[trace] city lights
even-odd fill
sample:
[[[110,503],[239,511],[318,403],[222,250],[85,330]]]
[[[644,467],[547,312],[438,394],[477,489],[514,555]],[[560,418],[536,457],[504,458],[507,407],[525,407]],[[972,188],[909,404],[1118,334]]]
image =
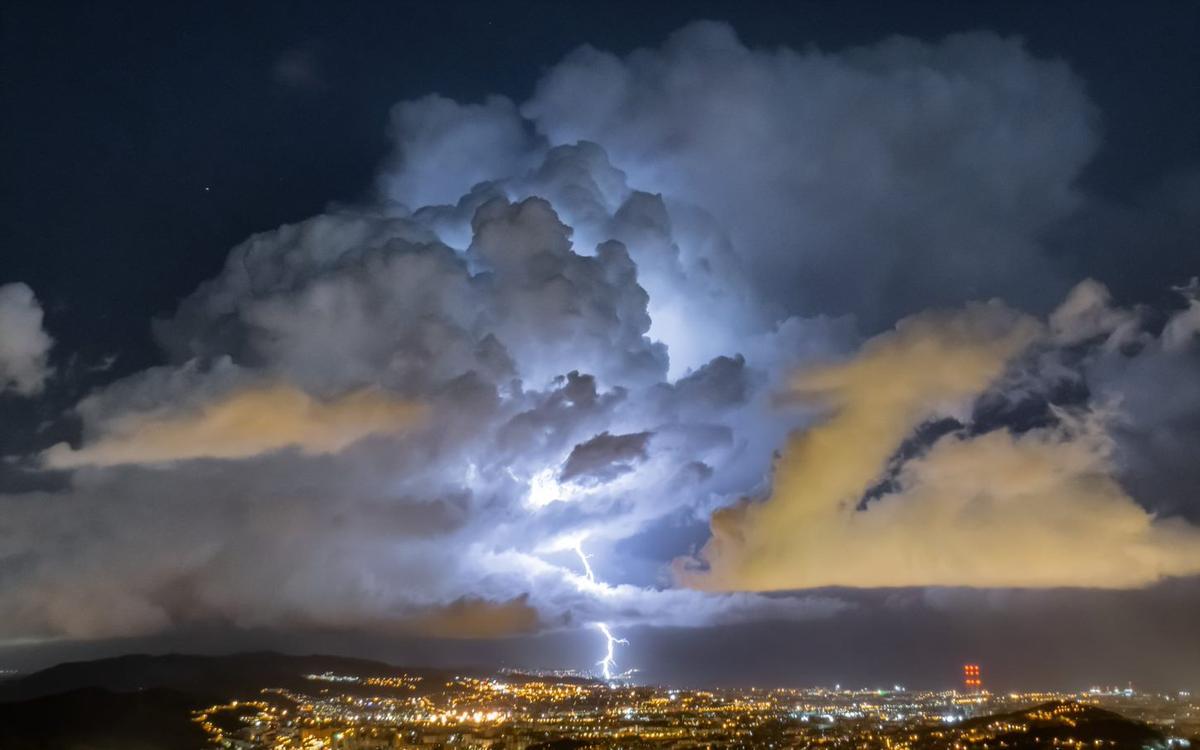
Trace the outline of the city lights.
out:
[[[567,740],[586,743],[588,748],[748,750],[752,748],[820,748],[854,750],[983,750],[1000,747],[1056,747],[1066,750],[1115,745],[1083,741],[1102,727],[1140,748],[1187,748],[1187,734],[1200,731],[1200,706],[1178,695],[1095,689],[1079,693],[1017,692],[996,696],[981,689],[928,691],[872,688],[745,689],[695,690],[619,684],[569,676],[551,677],[509,670],[502,678],[459,675],[437,680],[408,674],[362,676],[344,675],[333,682],[317,674],[312,692],[268,688],[256,699],[221,703],[193,713],[193,720],[216,745],[241,750],[515,750]],[[622,642],[603,625],[596,625],[611,645]],[[610,675],[614,667],[611,650],[606,658]]]

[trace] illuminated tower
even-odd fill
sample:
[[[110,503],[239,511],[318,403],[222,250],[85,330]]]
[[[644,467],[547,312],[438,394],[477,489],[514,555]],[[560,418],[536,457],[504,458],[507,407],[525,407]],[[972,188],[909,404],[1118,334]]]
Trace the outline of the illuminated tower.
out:
[[[967,692],[978,692],[982,690],[982,685],[980,667],[976,664],[967,664],[963,666],[963,680],[964,686]]]

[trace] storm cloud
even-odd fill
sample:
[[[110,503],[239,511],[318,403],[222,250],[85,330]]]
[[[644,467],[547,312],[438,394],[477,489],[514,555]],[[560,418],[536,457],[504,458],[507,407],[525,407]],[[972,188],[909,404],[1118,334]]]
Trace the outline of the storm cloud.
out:
[[[0,639],[121,637],[213,622],[238,628],[313,628],[480,638],[577,629],[590,625],[683,627],[836,617],[856,607],[852,598],[810,587],[1136,587],[1200,572],[1199,500],[1187,495],[1191,447],[1172,457],[1151,446],[1167,430],[1174,445],[1198,446],[1197,291],[1181,286],[1182,309],[1121,309],[1100,283],[1076,279],[1043,242],[1054,226],[1093,203],[1076,181],[1100,143],[1098,114],[1067,64],[1034,56],[1018,41],[980,32],[929,43],[901,37],[838,52],[750,49],[724,24],[698,23],[624,57],[585,47],[548,69],[526,103],[496,95],[471,104],[433,95],[397,104],[390,123],[396,149],[379,171],[376,198],[254,235],[232,249],[222,269],[153,325],[163,362],[95,389],[72,407],[79,435],[19,459],[67,475],[65,489],[8,494],[0,520]],[[2,387],[33,395],[49,372],[40,308],[24,285],[0,288]],[[980,404],[1039,404],[1034,424],[983,423]],[[1161,398],[1161,383],[1176,383],[1178,398]],[[1076,399],[1055,402],[1064,382]]]
[[[793,438],[779,461],[770,498],[718,511],[713,520],[713,538],[700,553],[701,570],[683,568],[682,579],[695,587],[722,589],[783,590],[835,585],[865,587],[925,586],[1130,588],[1158,582],[1162,577],[1200,574],[1200,529],[1178,519],[1158,519],[1128,496],[1119,483],[1104,401],[1079,414],[1058,410],[1053,425],[1015,434],[1004,428],[969,434],[953,433],[937,438],[925,452],[905,462],[890,489],[863,506],[862,501],[907,437],[924,423],[954,417],[966,421],[970,404],[992,385],[1015,356],[1034,342],[1039,330],[1031,320],[994,304],[939,316],[924,315],[900,321],[895,332],[873,338],[853,360],[800,373],[791,390],[795,396],[819,401],[831,416]],[[1076,290],[1055,315],[1057,335],[1075,339],[1082,333],[1117,335],[1126,328],[1128,316],[1104,306],[1107,292],[1091,281]],[[1174,332],[1191,310],[1173,317],[1164,333],[1164,347],[1173,348]]]

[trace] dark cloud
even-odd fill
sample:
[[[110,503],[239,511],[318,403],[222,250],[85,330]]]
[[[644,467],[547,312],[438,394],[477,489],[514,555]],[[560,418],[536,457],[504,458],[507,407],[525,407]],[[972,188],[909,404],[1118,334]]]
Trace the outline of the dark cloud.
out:
[[[635,465],[648,457],[647,445],[653,433],[646,431],[615,436],[605,431],[577,445],[571,451],[559,475],[560,481],[574,481],[593,484],[604,483],[633,470]]]

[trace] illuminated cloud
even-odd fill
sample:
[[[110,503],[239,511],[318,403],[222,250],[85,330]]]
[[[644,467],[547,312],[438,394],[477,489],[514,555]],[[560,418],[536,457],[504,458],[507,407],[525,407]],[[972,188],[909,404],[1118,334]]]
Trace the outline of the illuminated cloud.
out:
[[[927,586],[1128,588],[1149,585],[1164,577],[1200,574],[1200,529],[1179,519],[1158,519],[1131,499],[1116,479],[1112,445],[1101,410],[1076,416],[1059,411],[1056,425],[1015,435],[1002,428],[978,434],[952,432],[937,439],[924,453],[905,462],[877,498],[868,492],[886,477],[889,462],[916,428],[934,419],[969,416],[965,408],[999,376],[1012,357],[1033,342],[1037,329],[1031,320],[996,305],[970,307],[955,315],[925,315],[901,321],[896,330],[873,339],[850,361],[800,373],[792,390],[796,397],[820,401],[829,411],[827,418],[791,439],[778,463],[770,497],[717,511],[712,520],[712,537],[695,561],[680,564],[681,579],[691,586],[720,590],[782,590],[826,586],[873,587]],[[1096,289],[1085,285],[1056,316],[1060,322]],[[1098,334],[1125,324],[1114,316],[1103,330],[1089,324]]]
[[[1089,279],[1077,284],[1049,318],[1049,327],[1056,343],[1064,345],[1073,345],[1097,338],[1103,339],[1108,349],[1130,341],[1139,331],[1139,320],[1136,313],[1114,307],[1108,289],[1098,282]]]
[[[120,415],[99,426],[100,435],[77,451],[62,443],[44,452],[45,465],[56,469],[90,465],[151,464],[202,458],[219,459],[241,459],[292,447],[306,454],[332,454],[367,436],[396,433],[418,420],[422,409],[377,389],[365,389],[327,400],[316,399],[291,385],[276,384],[235,391],[187,411],[164,409]]]
[[[47,359],[52,340],[43,329],[43,312],[31,289],[23,283],[10,283],[0,287],[0,393],[10,390],[20,395],[29,396],[41,391],[50,372]]]
[[[1177,289],[1187,300],[1187,307],[1170,318],[1163,330],[1161,338],[1164,349],[1168,351],[1185,351],[1191,348],[1200,338],[1200,280],[1193,278],[1188,285]]]
[[[722,24],[690,24],[661,46],[621,57],[583,48],[549,69],[528,103],[493,96],[473,104],[432,96],[398,104],[391,119],[396,151],[378,176],[380,199],[258,233],[232,249],[223,268],[153,326],[164,363],[99,387],[75,405],[82,439],[38,454],[65,487],[0,497],[0,576],[0,638],[121,636],[210,623],[238,628],[325,628],[485,637],[590,627],[689,626],[832,617],[851,606],[834,595],[701,590],[893,585],[1134,585],[1188,569],[1193,527],[1147,514],[1121,491],[1165,452],[1152,437],[1196,435],[1186,417],[1197,409],[1194,312],[1178,311],[1157,339],[1095,283],[1080,286],[1044,327],[1014,309],[1046,309],[1066,287],[1038,239],[1082,200],[1075,181],[1099,141],[1082,83],[1062,63],[1036,58],[1018,42],[980,33],[929,43],[903,38],[841,52],[748,49]],[[1010,433],[969,423],[981,392],[1003,403],[1033,393],[1049,405],[1055,378],[1096,387],[1056,417]],[[693,550],[717,508],[704,571],[683,571],[691,588],[672,586],[671,561]],[[1007,301],[912,316],[850,355],[868,335],[921,308],[944,309],[997,294]],[[941,415],[963,424],[914,447],[913,434]],[[1187,478],[1194,449],[1151,474]],[[1011,384],[1014,358],[1046,364]],[[1040,545],[994,545],[1006,533]],[[1164,496],[1158,489],[1135,496],[1145,506]]]
[[[987,33],[956,34],[932,43],[900,37],[846,50],[751,48],[724,22],[695,22],[673,33],[662,45],[619,55],[589,47],[579,48],[547,72],[521,111],[552,144],[594,140],[640,189],[665,196],[670,207],[691,203],[712,213],[731,238],[755,293],[793,314],[853,313],[875,330],[917,310],[1000,296],[1014,304],[1049,304],[1077,279],[1059,277],[1038,243],[1045,230],[1072,213],[1083,200],[1075,181],[1100,144],[1099,120],[1081,82],[1063,62],[1033,57],[1020,40]]]

